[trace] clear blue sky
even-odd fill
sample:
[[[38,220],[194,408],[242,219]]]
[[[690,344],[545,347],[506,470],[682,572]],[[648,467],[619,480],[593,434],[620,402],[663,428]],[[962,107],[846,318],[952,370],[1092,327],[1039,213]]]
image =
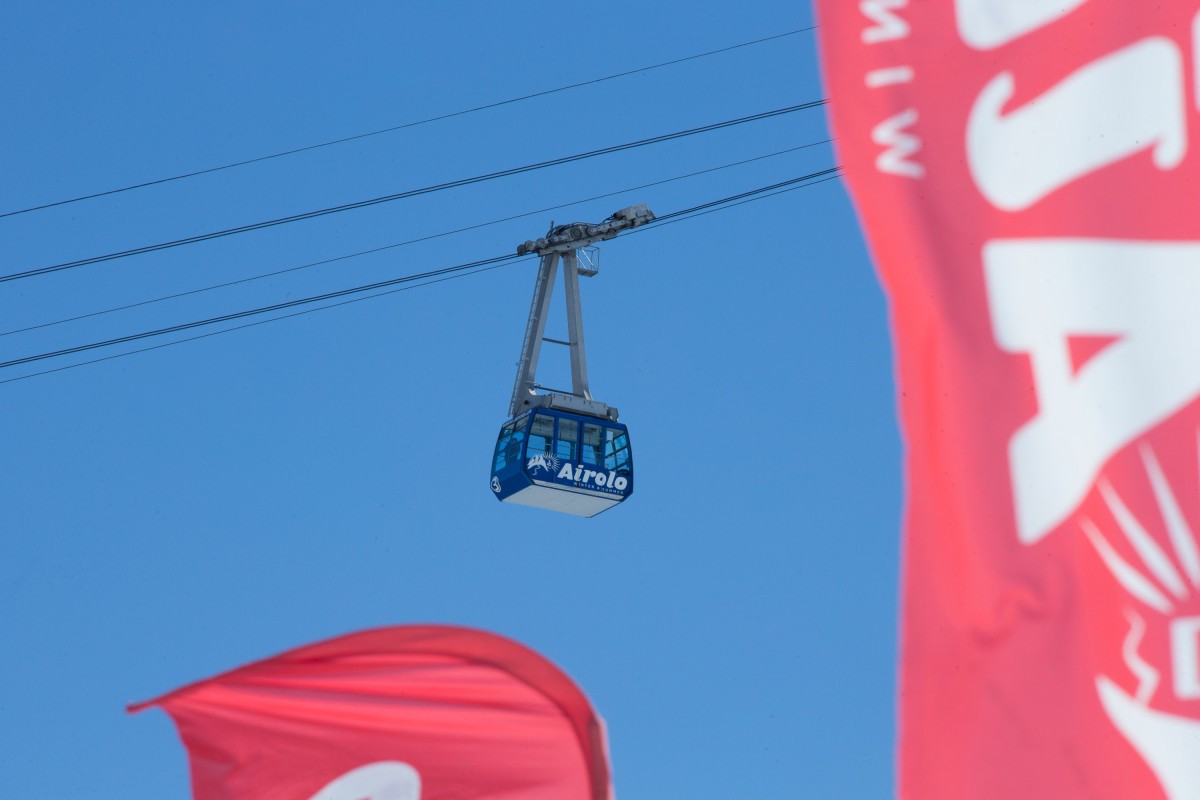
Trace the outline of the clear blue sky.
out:
[[[608,723],[615,783],[620,800],[829,797],[874,799],[891,794],[901,478],[887,312],[844,188],[835,181],[603,245],[601,275],[583,285],[592,387],[632,428],[638,490],[626,504],[589,521],[496,503],[488,487],[489,456],[506,410],[534,275],[531,264],[1,386],[0,763],[5,797],[185,798],[188,794],[185,754],[164,714],[125,715],[123,705],[294,646],[372,626],[424,621],[476,626],[514,638],[553,659],[582,685]],[[804,3],[663,0],[649,5],[543,2],[6,4],[0,12],[0,73],[4,94],[0,211],[321,142],[699,52],[812,24]],[[754,113],[823,96],[812,33],[713,58],[250,167],[0,221],[0,265],[12,272],[342,203]],[[352,252],[629,187],[827,138],[820,109],[502,181],[0,285],[3,331]],[[0,339],[3,360],[504,253],[556,221],[599,220],[626,204],[643,201],[660,214],[821,169],[835,160],[824,147],[265,281]],[[548,350],[544,383],[567,380]]]

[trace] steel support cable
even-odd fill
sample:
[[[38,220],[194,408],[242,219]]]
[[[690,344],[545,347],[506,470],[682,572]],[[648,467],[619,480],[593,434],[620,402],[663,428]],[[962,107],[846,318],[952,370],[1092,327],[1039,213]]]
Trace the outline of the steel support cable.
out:
[[[408,289],[487,271],[521,261],[533,261],[533,257],[519,257],[514,254],[491,258],[352,288],[192,322],[8,361],[0,363],[0,369],[166,334],[322,301],[440,276],[449,276],[423,283],[345,300],[338,302],[162,344],[8,379],[0,380],[0,384],[17,381],[170,346],[352,303],[384,296]],[[659,217],[653,222],[628,232],[624,235],[651,230],[685,220],[836,179],[837,167],[741,193]]]
[[[355,297],[328,304],[242,324],[231,327],[174,340],[167,342],[66,365],[7,379],[0,380],[0,384],[19,381],[143,353],[263,325],[359,302],[378,298],[443,282],[472,276],[504,267],[525,260],[532,261],[537,259],[528,257],[511,262],[499,263],[473,270],[456,273],[422,282],[403,286],[361,297]]]
[[[829,143],[833,139],[826,139],[809,143],[652,182],[609,192],[583,199],[509,216],[391,244],[260,274],[222,283],[148,299],[137,302],[7,331],[0,332],[0,337],[8,336],[82,320],[251,282],[350,259],[462,233],[627,193],[657,186],[770,158]]]
[[[16,280],[83,266],[201,242],[362,208],[412,197],[516,175],[713,131],[822,106],[828,103],[827,99],[821,99],[721,122],[647,138],[485,174],[340,205],[164,242],[0,276],[0,282]]]
[[[633,234],[653,231],[669,225],[722,211],[752,202],[780,195],[819,184],[840,179],[843,173],[839,168],[827,171],[825,177],[809,180],[812,176],[785,182],[778,185],[789,187],[762,194],[755,193],[751,196],[741,195],[745,199],[721,205],[709,204],[691,210],[696,212],[685,216],[678,216],[681,212],[657,219],[653,222],[625,233],[613,241],[619,241]]]
[[[0,214],[0,219],[69,204],[182,180],[367,138],[394,132],[588,86],[712,56],[785,38],[814,30],[818,26],[813,25],[647,66],[528,94],[368,132],[352,135],[314,144],[213,167],[202,169],[113,189],[37,205]]]
[[[234,320],[359,293],[461,271],[485,265],[518,260],[518,255],[512,254],[495,257],[418,274],[405,276],[365,285],[231,313],[209,318],[77,346],[32,356],[0,362],[0,369],[100,348]]]
[[[671,219],[718,206],[723,206],[745,197],[749,197],[762,194],[772,190],[826,176],[835,177],[840,176],[841,166],[834,167],[814,173],[734,195],[657,217],[651,224],[664,224]]]

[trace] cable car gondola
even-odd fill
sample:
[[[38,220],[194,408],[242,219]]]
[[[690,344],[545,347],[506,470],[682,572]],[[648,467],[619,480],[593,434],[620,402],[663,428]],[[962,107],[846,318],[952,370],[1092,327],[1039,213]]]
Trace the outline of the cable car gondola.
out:
[[[549,408],[538,408],[506,423],[501,430],[495,453],[492,472],[493,490],[502,501],[590,517],[623,501],[633,492],[633,464],[627,426],[620,423]]]
[[[618,409],[593,399],[588,385],[578,276],[593,277],[598,271],[595,260],[583,260],[578,253],[591,245],[655,219],[645,205],[635,205],[617,212],[601,223],[553,226],[546,237],[519,245],[518,254],[537,253],[541,258],[507,422],[501,428],[492,460],[491,489],[500,501],[591,517],[627,499],[633,492],[633,463],[628,426],[618,421]],[[570,392],[549,390],[536,384],[535,373],[543,340],[569,347],[573,385]],[[562,260],[569,340],[544,339],[545,324],[560,256]]]

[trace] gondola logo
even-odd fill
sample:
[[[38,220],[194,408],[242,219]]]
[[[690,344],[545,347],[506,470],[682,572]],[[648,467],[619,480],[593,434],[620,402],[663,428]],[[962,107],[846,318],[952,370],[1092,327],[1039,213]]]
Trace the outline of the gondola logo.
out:
[[[544,470],[553,474],[559,472],[559,460],[556,456],[547,454],[539,454],[531,457],[527,462],[526,469],[530,471],[537,469]]]
[[[611,471],[606,472],[602,470],[586,469],[585,467],[567,463],[557,472],[557,477],[580,484],[592,483],[595,487],[599,487],[611,493],[616,492],[624,492],[628,486],[628,478]]]
[[[550,454],[538,454],[529,458],[526,465],[526,470],[532,473],[536,470],[543,470],[561,480],[571,481],[577,484],[592,484],[591,488],[597,488],[610,493],[623,493],[628,487],[629,479],[611,471],[588,469],[583,466],[570,463],[563,463],[557,456]],[[500,491],[493,485],[495,491]]]

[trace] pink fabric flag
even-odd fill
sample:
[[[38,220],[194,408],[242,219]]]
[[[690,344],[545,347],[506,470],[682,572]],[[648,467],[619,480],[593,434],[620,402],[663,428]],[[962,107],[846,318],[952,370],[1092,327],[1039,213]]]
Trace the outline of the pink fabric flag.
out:
[[[174,719],[189,754],[194,800],[612,800],[602,722],[570,678],[535,652],[502,637],[480,631],[440,626],[412,626],[369,630],[297,649],[188,686],[130,710],[159,706]]]
[[[823,60],[841,161],[891,304],[908,478],[899,695],[899,795],[909,799],[1084,798],[1195,800],[1200,797],[1200,393],[1200,163],[1197,64],[1200,19],[1196,3],[1113,0],[818,0]]]

